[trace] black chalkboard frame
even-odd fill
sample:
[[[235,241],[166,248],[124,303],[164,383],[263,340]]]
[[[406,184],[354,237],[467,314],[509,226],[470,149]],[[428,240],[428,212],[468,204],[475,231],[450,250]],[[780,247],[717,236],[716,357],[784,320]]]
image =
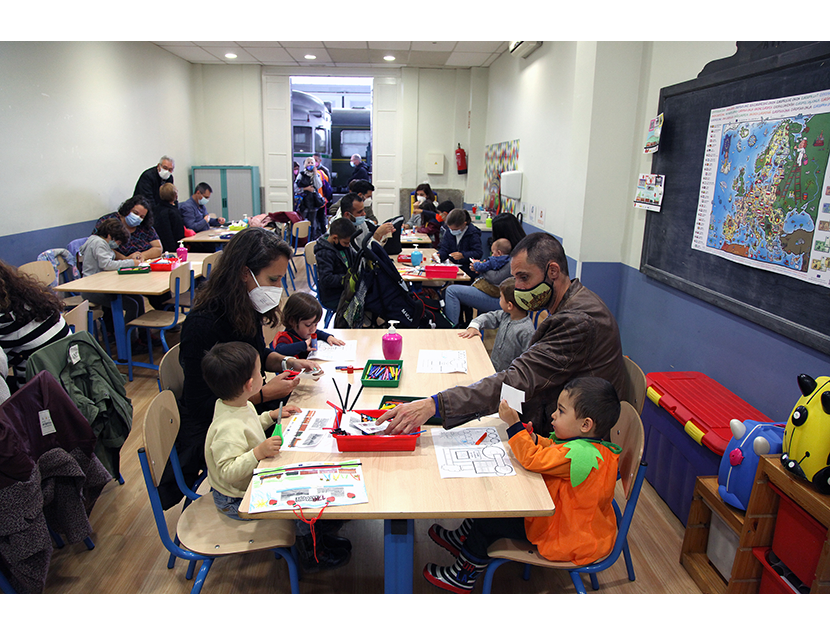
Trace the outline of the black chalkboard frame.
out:
[[[667,176],[661,213],[647,212],[640,269],[647,276],[826,354],[830,354],[830,289],[771,272],[760,270],[691,249],[710,110],[725,106],[830,89],[830,42],[820,42],[797,47],[767,57],[714,72],[661,90],[658,109],[665,117],[659,150],[653,157],[652,172]]]

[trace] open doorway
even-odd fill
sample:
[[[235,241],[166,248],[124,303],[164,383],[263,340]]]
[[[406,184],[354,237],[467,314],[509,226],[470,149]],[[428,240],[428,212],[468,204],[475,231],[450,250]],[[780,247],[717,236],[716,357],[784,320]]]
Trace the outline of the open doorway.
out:
[[[371,178],[372,166],[372,114],[373,78],[304,76],[290,78],[292,102],[292,149],[293,161],[301,167],[306,157],[315,153],[320,154],[322,164],[331,175],[331,186],[336,199],[347,192],[354,168],[349,164],[353,155],[358,154],[365,163]]]

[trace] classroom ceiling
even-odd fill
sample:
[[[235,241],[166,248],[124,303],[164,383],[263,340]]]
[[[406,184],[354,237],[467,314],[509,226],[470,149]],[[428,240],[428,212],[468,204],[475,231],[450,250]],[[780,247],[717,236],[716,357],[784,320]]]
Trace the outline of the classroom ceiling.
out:
[[[308,67],[322,66],[349,67],[424,67],[428,68],[487,67],[508,49],[508,41],[402,41],[380,42],[357,41],[261,42],[178,42],[156,41],[156,45],[189,62],[205,64],[255,64],[275,66]],[[233,53],[238,56],[234,59],[226,58],[225,53]],[[384,56],[394,55],[395,61],[385,61]],[[307,54],[317,56],[312,60],[306,59]]]

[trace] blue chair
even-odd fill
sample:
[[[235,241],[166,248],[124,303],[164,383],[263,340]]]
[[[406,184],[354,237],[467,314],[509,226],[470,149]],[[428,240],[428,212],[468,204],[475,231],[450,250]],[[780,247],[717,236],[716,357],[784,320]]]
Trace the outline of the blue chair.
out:
[[[289,263],[289,267],[288,272],[291,280],[292,288],[296,290],[294,282],[294,275],[298,273],[296,266],[293,259],[304,252],[299,251],[299,243],[300,239],[308,239],[310,228],[310,221],[305,220],[293,224],[291,231],[291,246],[293,250],[293,255]]]
[[[16,594],[16,592],[8,580],[0,570],[0,590],[5,594]]]
[[[304,253],[306,265],[307,282],[310,290],[316,294],[319,302],[318,278],[316,256],[314,250],[317,241],[308,242],[305,248]],[[325,314],[324,323],[324,328],[328,328],[331,321],[335,314],[332,310],[324,307]]]
[[[146,413],[143,432],[143,447],[137,450],[158,532],[163,544],[173,556],[192,562],[203,561],[190,593],[199,594],[213,562],[218,557],[267,550],[274,551],[276,559],[283,558],[287,563],[292,593],[299,593],[299,578],[296,563],[291,550],[295,541],[294,521],[288,520],[259,520],[244,522],[234,520],[217,511],[211,496],[199,496],[192,491],[195,500],[183,510],[177,524],[176,539],[171,539],[158,492],[158,484],[168,459],[174,460],[175,452],[174,444],[179,428],[179,413],[175,397],[171,391],[165,390],[155,397]]]
[[[133,381],[133,366],[138,366],[158,370],[158,365],[154,364],[153,357],[151,329],[159,329],[162,346],[165,353],[170,350],[165,338],[165,332],[177,326],[187,317],[181,310],[181,294],[188,291],[191,286],[191,270],[190,263],[185,263],[172,270],[169,277],[169,286],[173,301],[173,311],[154,310],[147,312],[128,323],[126,336],[127,346],[128,375],[129,381]],[[131,335],[133,331],[139,328],[145,329],[149,355],[149,363],[133,361]]]
[[[526,541],[502,539],[492,544],[487,553],[493,559],[484,573],[483,593],[490,593],[494,574],[497,568],[506,562],[513,561],[525,564],[523,579],[528,580],[531,566],[567,570],[578,593],[586,593],[580,574],[585,573],[589,574],[593,590],[597,590],[599,586],[596,573],[612,566],[623,552],[629,580],[634,582],[635,578],[627,537],[646,472],[646,463],[642,461],[644,434],[642,423],[636,409],[629,403],[623,401],[620,417],[611,434],[611,440],[622,448],[619,460],[619,471],[626,502],[625,511],[621,514],[617,502],[613,502],[618,527],[614,547],[609,555],[589,565],[575,566],[569,562],[552,562],[541,556],[534,545]]]

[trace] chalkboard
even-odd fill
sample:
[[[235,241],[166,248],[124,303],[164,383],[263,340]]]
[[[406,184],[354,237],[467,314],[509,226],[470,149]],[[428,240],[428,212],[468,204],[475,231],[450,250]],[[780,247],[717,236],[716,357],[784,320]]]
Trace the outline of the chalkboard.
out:
[[[791,46],[786,51],[729,68],[727,64],[709,64],[719,70],[661,90],[658,111],[665,115],[658,153],[653,156],[652,172],[666,176],[662,212],[647,212],[640,270],[646,275],[824,353],[830,354],[830,288],[740,264],[691,248],[695,225],[710,111],[727,106],[809,93],[830,89],[830,42]],[[830,129],[825,134],[830,142]]]

